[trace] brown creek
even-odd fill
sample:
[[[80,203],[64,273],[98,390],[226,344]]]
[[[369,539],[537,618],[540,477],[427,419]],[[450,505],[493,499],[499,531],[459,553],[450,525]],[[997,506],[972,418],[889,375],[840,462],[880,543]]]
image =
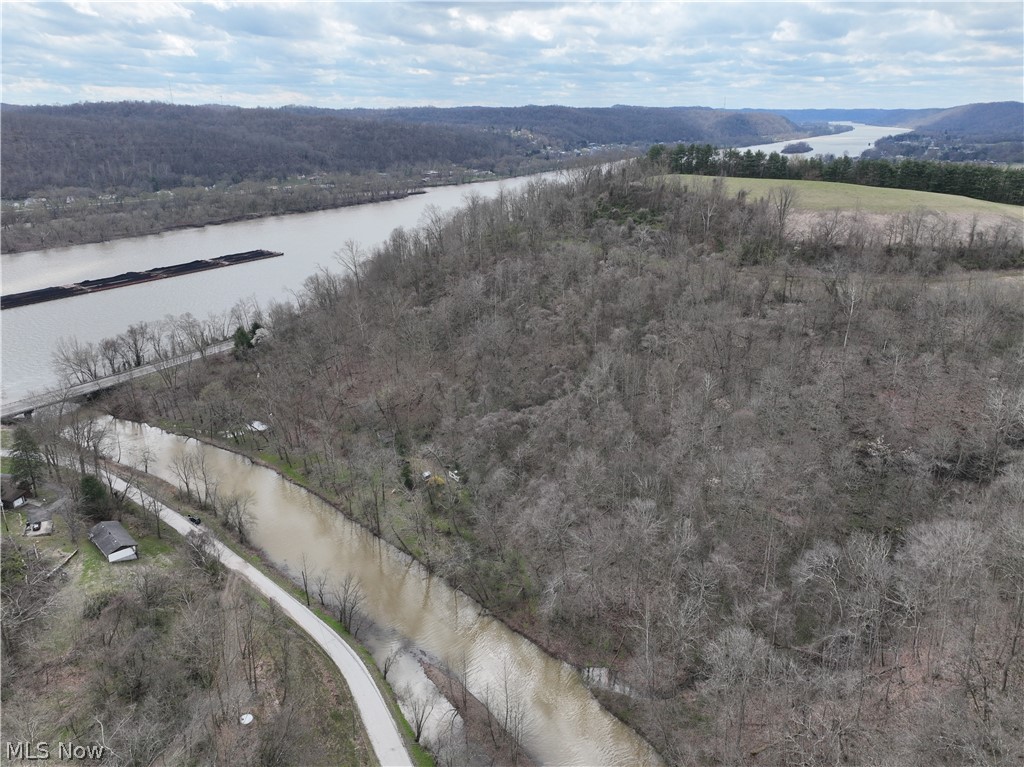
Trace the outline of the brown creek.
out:
[[[416,562],[351,521],[322,500],[274,472],[232,452],[172,434],[144,424],[111,420],[105,453],[113,459],[179,485],[174,467],[184,454],[201,455],[207,480],[218,494],[249,495],[253,522],[249,538],[276,567],[297,581],[304,567],[311,581],[318,575],[335,588],[351,575],[365,595],[360,607],[368,621],[358,637],[380,665],[395,652],[388,677],[408,718],[424,700],[436,698],[425,728],[425,739],[435,742],[459,727],[458,717],[422,671],[420,659],[453,670],[475,697],[488,704],[494,717],[517,733],[525,752],[539,763],[553,765],[654,765],[662,762],[646,742],[609,713],[595,699],[576,669],[548,654],[489,615],[475,601],[429,573]]]

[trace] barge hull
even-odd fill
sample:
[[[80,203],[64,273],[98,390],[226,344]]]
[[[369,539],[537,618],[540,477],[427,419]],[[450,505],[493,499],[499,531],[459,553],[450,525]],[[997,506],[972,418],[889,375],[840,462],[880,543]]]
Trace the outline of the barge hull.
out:
[[[15,308],[48,301],[56,300],[158,280],[171,278],[263,259],[282,256],[284,253],[265,250],[253,250],[240,253],[230,254],[206,260],[195,260],[187,263],[155,268],[139,272],[128,272],[110,277],[86,280],[69,285],[45,288],[0,296],[0,309]]]

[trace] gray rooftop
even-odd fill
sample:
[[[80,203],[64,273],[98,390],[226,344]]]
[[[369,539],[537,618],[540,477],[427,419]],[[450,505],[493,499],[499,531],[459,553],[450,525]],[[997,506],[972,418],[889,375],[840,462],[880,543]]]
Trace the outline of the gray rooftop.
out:
[[[105,521],[97,524],[90,530],[89,539],[107,556],[125,547],[134,547],[138,544],[128,533],[118,521]]]

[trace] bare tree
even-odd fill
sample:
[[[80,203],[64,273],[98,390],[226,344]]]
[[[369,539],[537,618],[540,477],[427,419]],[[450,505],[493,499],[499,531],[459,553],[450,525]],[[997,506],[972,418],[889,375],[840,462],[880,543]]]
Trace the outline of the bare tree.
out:
[[[349,572],[331,591],[331,597],[338,615],[338,619],[353,636],[357,636],[360,628],[359,613],[360,606],[364,600],[364,594],[358,580],[353,574]]]
[[[66,339],[62,337],[58,340],[56,348],[53,354],[53,364],[61,380],[71,384],[92,382],[100,377],[100,357],[99,353],[92,343],[81,343],[75,338]]]
[[[349,239],[344,242],[343,248],[335,253],[335,258],[346,270],[354,278],[357,294],[361,289],[361,279],[365,255],[362,251],[357,241],[353,239]]]
[[[256,516],[251,507],[255,497],[251,491],[246,493],[226,494],[222,496],[219,502],[222,517],[226,526],[236,534],[242,543],[247,543],[252,529],[256,522]]]
[[[402,697],[405,701],[408,708],[409,718],[409,723],[412,728],[415,742],[419,743],[432,713],[437,704],[439,693],[431,684],[429,693],[425,695],[419,695],[410,685],[406,685]]]

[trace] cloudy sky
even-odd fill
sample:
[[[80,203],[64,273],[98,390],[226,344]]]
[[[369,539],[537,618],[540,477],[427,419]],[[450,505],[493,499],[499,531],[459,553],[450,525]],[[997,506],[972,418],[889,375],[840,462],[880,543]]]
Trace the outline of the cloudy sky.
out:
[[[53,104],[92,101],[134,100],[274,106],[297,104],[336,108],[355,107],[557,104],[576,106],[640,105],[778,108],[841,107],[919,108],[1024,98],[1024,2],[928,2],[497,2],[25,2],[2,0],[2,101],[20,104]]]

